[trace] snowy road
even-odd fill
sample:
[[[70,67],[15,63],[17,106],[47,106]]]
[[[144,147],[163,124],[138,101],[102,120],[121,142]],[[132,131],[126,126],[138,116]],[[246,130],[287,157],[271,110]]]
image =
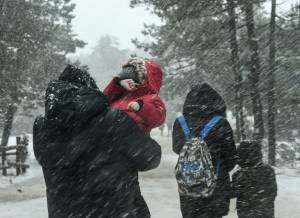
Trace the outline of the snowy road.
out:
[[[163,147],[163,158],[159,168],[151,172],[142,174],[140,177],[142,192],[149,206],[153,218],[180,218],[181,216],[179,206],[179,202],[176,182],[173,175],[173,170],[177,157],[171,151],[170,138],[166,137],[161,137],[156,134],[154,136],[160,143]],[[4,186],[0,184],[0,218],[47,218],[47,212],[44,181],[38,169],[28,180],[20,179],[16,180],[13,185]],[[300,174],[295,171],[288,171],[282,170],[281,173],[277,177],[279,191],[276,203],[276,218],[299,218],[300,210],[298,206],[300,203]],[[226,218],[237,218],[234,209],[234,201],[232,201],[230,213]]]

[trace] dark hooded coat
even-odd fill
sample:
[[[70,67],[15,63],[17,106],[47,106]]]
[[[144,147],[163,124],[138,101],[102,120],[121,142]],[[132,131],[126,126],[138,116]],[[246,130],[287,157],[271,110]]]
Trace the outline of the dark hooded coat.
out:
[[[42,167],[47,189],[47,198],[49,218],[113,218],[126,217],[131,218],[144,217],[135,214],[136,208],[135,202],[137,197],[141,198],[137,176],[139,171],[151,170],[159,165],[161,156],[161,149],[159,145],[142,131],[125,113],[119,110],[113,110],[109,108],[108,100],[98,89],[94,81],[89,74],[71,66],[68,66],[58,80],[50,82],[46,91],[45,110],[45,115],[37,118],[33,127],[33,139],[35,156]]]
[[[184,218],[198,218],[203,217],[207,218],[216,217],[221,217],[228,214],[231,192],[229,172],[233,169],[236,164],[236,149],[233,137],[233,133],[229,123],[226,119],[226,106],[224,101],[220,95],[212,88],[207,84],[193,86],[186,98],[183,108],[183,114],[191,131],[195,135],[199,135],[202,128],[211,120],[214,115],[221,115],[225,117],[213,128],[208,136],[205,140],[211,152],[212,159],[215,166],[217,166],[217,160],[220,160],[220,174],[217,183],[217,188],[212,196],[204,199],[192,198],[184,196],[180,196],[181,206],[181,210]],[[176,120],[173,127],[173,151],[177,154],[179,154],[185,142],[184,133],[177,120]]]
[[[241,169],[234,173],[232,179],[233,179],[232,184],[234,196],[237,198],[237,211],[239,218],[274,218],[274,203],[277,193],[277,185],[276,180],[275,173],[272,167],[268,165],[263,163],[262,158],[261,146],[256,142],[241,142],[241,143],[238,149],[238,163]]]

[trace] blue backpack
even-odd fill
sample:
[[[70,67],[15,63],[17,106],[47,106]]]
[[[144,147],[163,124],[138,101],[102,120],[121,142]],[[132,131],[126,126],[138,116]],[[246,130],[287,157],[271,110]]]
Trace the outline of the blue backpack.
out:
[[[177,119],[184,133],[186,139],[183,147],[180,152],[179,156],[178,161],[175,168],[175,173],[179,189],[179,193],[186,196],[195,197],[205,198],[211,196],[216,188],[220,167],[220,160],[217,161],[216,172],[215,170],[211,156],[210,151],[205,141],[211,130],[218,122],[225,117],[219,116],[214,116],[205,126],[200,132],[199,136],[193,136],[183,115],[177,118]]]

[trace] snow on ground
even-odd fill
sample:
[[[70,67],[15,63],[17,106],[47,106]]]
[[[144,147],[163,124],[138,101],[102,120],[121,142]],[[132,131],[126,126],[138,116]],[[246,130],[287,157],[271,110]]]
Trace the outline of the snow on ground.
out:
[[[12,202],[0,204],[0,212],[1,210],[0,217],[3,218],[47,218],[48,216],[47,211],[46,198],[39,198],[31,200],[18,202],[10,203]]]
[[[162,146],[163,155],[161,164],[158,169],[140,174],[140,180],[142,192],[149,207],[153,218],[181,218],[176,181],[174,177],[174,167],[177,160],[177,156],[172,151],[170,138],[165,136],[161,138],[159,130],[155,130],[152,135]],[[8,183],[1,185],[3,178],[0,176],[0,218],[47,218],[47,208],[45,194],[45,187],[40,168],[32,158],[32,148],[29,148],[31,155],[30,159],[32,166],[29,170],[28,174],[22,177],[12,179],[12,184]],[[300,206],[300,172],[296,170],[287,169],[276,169],[278,186],[278,196],[276,202],[276,218],[298,218],[300,211],[299,204]],[[232,201],[230,213],[226,218],[237,218],[235,210],[235,202]]]
[[[40,177],[42,174],[42,170],[38,164],[39,163],[33,162],[30,163],[30,168],[28,169],[26,174],[18,176],[15,176],[15,169],[10,169],[9,168],[8,173],[14,174],[8,177],[2,177],[4,176],[0,175],[0,188],[5,188],[14,184],[25,182],[33,178]]]

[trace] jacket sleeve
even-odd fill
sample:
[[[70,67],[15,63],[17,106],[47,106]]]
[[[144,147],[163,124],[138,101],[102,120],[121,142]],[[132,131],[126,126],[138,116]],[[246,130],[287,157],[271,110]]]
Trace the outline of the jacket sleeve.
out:
[[[176,119],[173,126],[172,139],[172,143],[173,151],[177,154],[179,154],[185,142],[185,137],[183,132],[177,120],[178,119]]]
[[[50,128],[45,125],[45,119],[42,117],[38,117],[35,121],[33,127],[33,148],[35,157],[38,162],[42,167],[49,168],[58,168],[71,166],[76,164],[78,158],[83,152],[79,145],[74,140],[74,144],[70,142],[66,144],[66,142],[56,140],[57,135],[64,130],[57,131],[53,126]],[[64,132],[65,135],[69,134]]]
[[[153,128],[161,126],[165,121],[166,115],[166,109],[164,104],[160,98],[159,96],[153,95],[153,96],[145,98],[143,98],[139,99],[143,101],[142,109],[137,112],[137,113],[144,121],[147,126],[152,129]]]
[[[108,98],[110,103],[111,103],[120,97],[124,92],[125,90],[117,83],[121,80],[118,78],[114,78],[108,85],[104,90],[103,92]]]
[[[108,98],[104,95],[98,90],[83,88],[76,93],[76,97],[69,102],[71,104],[74,111],[74,115],[78,116],[80,121],[82,122],[86,120],[88,120],[95,115],[99,114],[102,110],[104,110],[109,107]]]
[[[266,189],[265,191],[267,196],[273,198],[274,200],[277,195],[277,187],[276,176],[274,170],[271,166],[267,165],[263,177],[262,175],[262,179],[264,179],[266,185]]]
[[[158,143],[143,132],[132,119],[129,118],[125,112],[119,111],[120,117],[117,122],[119,123],[117,130],[115,139],[120,143],[121,152],[127,157],[132,164],[133,168],[139,171],[147,171],[156,168],[160,164],[161,156],[161,148]]]
[[[238,179],[239,175],[238,176],[239,172],[235,172],[232,176],[231,189],[232,190],[231,194],[231,198],[236,198],[240,192],[239,189],[240,189],[239,187],[239,183]]]
[[[143,140],[144,141],[142,144],[138,144],[135,142],[130,145],[126,150],[125,153],[128,158],[132,161],[134,168],[138,170],[139,171],[147,171],[153,169],[154,169],[159,166],[161,159],[161,148],[159,144],[154,140],[147,136],[145,136]],[[136,137],[140,134],[137,135],[133,134],[130,136],[135,137]]]
[[[208,137],[206,141],[213,146],[213,152],[215,152],[216,157],[221,159],[221,165],[222,169],[226,171],[227,173],[231,171],[235,166],[237,162],[237,153],[235,144],[233,136],[233,132],[229,122],[225,119],[218,124],[217,123],[216,129],[213,129],[211,133]]]
[[[277,184],[275,172],[273,171],[272,177],[274,190],[274,196],[273,194],[274,198],[276,197],[278,193],[278,189]]]
[[[45,136],[46,137],[44,133],[43,135],[43,128],[44,118],[41,116],[40,116],[36,118],[34,123],[33,126],[33,149],[35,157],[39,163],[40,164],[42,165],[42,163],[41,163],[44,156],[44,149],[46,140]]]

